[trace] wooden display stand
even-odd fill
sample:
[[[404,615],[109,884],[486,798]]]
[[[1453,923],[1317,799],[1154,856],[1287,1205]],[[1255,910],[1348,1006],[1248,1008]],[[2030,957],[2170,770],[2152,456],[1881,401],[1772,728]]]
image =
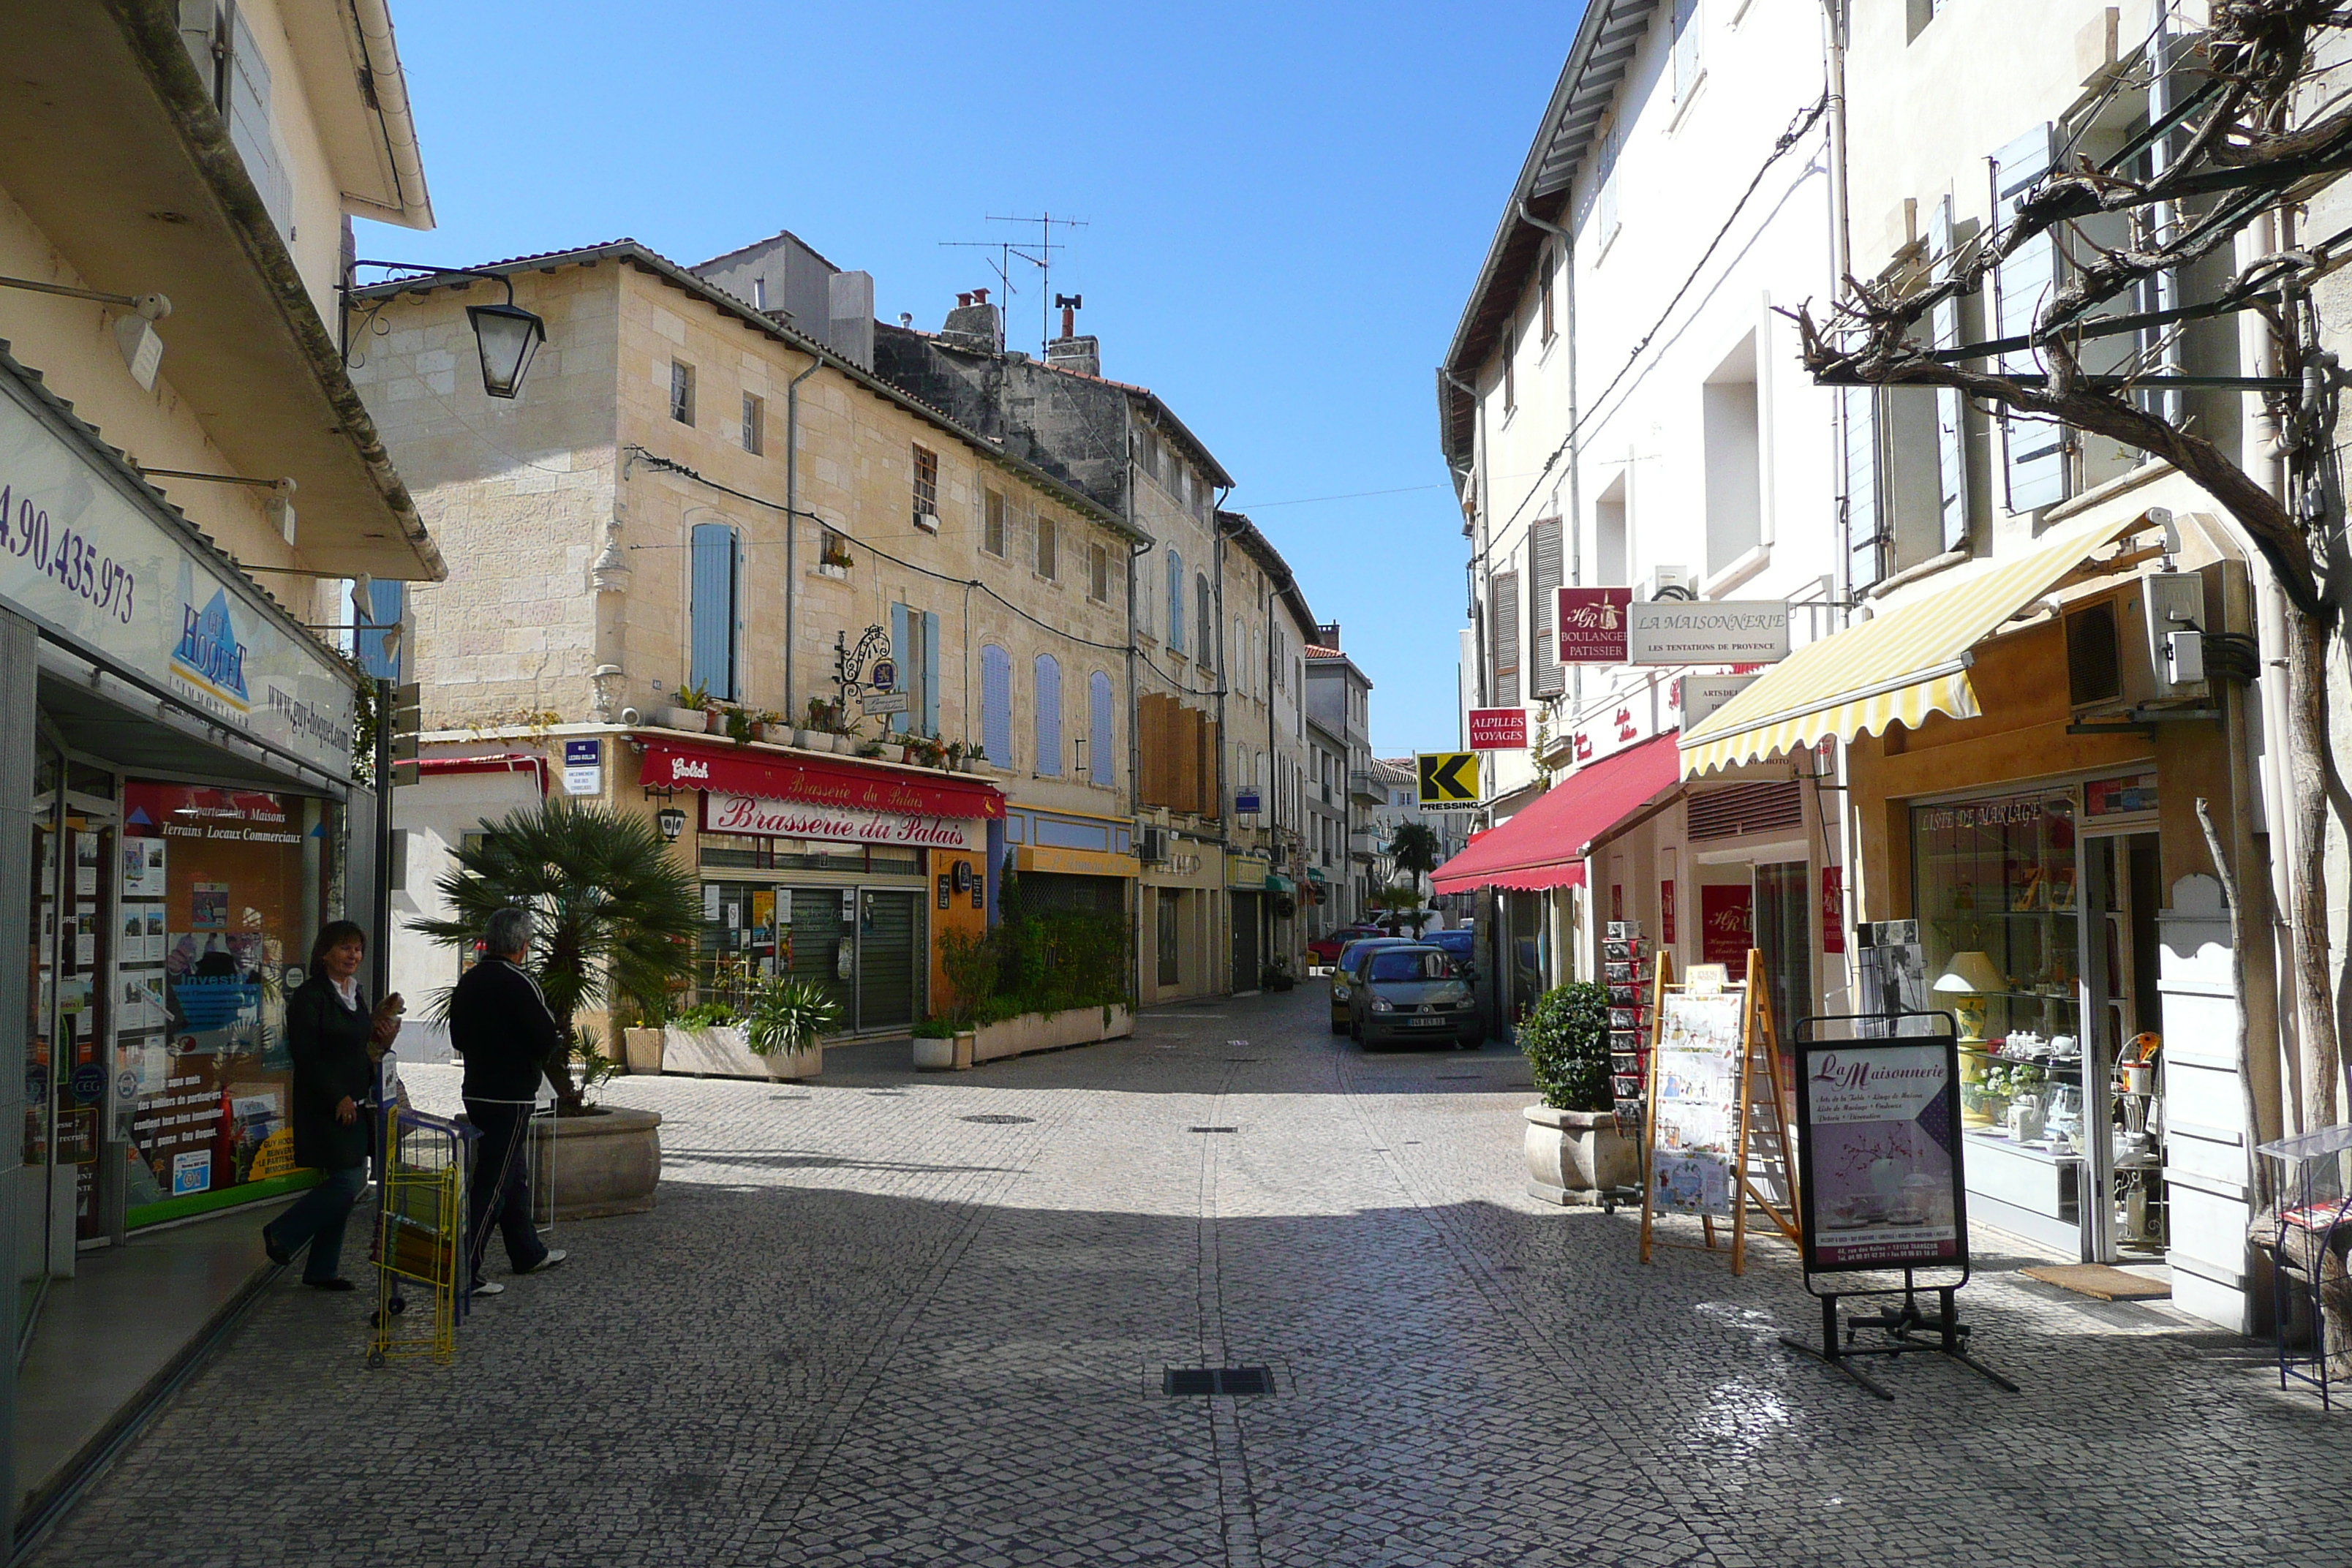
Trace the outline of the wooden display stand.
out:
[[[1766,1216],[1790,1245],[1797,1245],[1795,1163],[1789,1143],[1778,1037],[1759,952],[1749,950],[1744,984],[1722,987],[1722,994],[1742,994],[1741,1045],[1736,1071],[1734,1164],[1730,1176],[1730,1267],[1734,1275],[1743,1274],[1748,1215],[1752,1208]],[[1647,1073],[1640,1258],[1649,1264],[1654,1245],[1717,1252],[1717,1215],[1701,1214],[1704,1245],[1667,1241],[1654,1236],[1658,1112],[1664,1087],[1658,1080],[1670,999],[1694,994],[1688,985],[1672,983],[1672,955],[1661,952],[1655,961]]]

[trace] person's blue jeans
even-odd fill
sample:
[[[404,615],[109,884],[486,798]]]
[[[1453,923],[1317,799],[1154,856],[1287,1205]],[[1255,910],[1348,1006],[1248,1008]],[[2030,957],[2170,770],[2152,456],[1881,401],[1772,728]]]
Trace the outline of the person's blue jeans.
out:
[[[302,1277],[306,1282],[320,1282],[338,1278],[341,1247],[348,1217],[366,1185],[367,1167],[363,1164],[325,1172],[321,1181],[263,1229],[268,1243],[289,1255],[310,1244]]]

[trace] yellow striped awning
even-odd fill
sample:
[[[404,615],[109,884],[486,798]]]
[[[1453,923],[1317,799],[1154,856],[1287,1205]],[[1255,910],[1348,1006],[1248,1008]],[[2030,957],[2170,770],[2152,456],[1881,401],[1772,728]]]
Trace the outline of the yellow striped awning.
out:
[[[1682,775],[1685,778],[1815,743],[1825,738],[1880,733],[1893,722],[1916,727],[1932,713],[1967,720],[1981,713],[1968,675],[1972,647],[2051,589],[2095,552],[2146,524],[2143,514],[2077,525],[2054,532],[2027,555],[1976,565],[1952,584],[1795,651],[1681,737]]]

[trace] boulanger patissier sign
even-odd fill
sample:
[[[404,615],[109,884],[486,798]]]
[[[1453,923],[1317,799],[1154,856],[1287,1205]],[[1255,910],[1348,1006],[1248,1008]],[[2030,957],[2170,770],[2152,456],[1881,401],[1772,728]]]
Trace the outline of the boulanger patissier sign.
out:
[[[350,776],[352,689],[349,678],[262,605],[257,592],[204,557],[118,475],[106,471],[42,410],[27,405],[14,375],[0,374],[0,599],[164,687],[182,701],[220,722],[300,756],[337,778]]]
[[[704,829],[710,832],[968,851],[977,847],[973,829],[982,826],[977,819],[930,815],[872,811],[718,792],[706,792]]]

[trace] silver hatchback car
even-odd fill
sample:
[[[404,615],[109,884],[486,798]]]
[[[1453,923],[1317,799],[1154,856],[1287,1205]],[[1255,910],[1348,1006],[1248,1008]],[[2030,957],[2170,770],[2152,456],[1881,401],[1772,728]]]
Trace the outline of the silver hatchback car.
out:
[[[1414,1041],[1476,1048],[1484,1038],[1474,989],[1460,974],[1451,955],[1433,946],[1406,944],[1378,949],[1361,956],[1349,993],[1350,1036],[1365,1047]]]

